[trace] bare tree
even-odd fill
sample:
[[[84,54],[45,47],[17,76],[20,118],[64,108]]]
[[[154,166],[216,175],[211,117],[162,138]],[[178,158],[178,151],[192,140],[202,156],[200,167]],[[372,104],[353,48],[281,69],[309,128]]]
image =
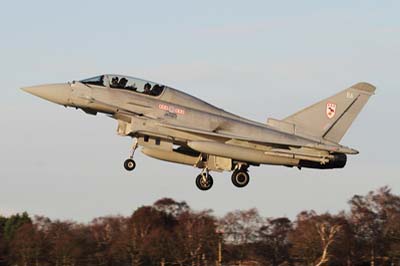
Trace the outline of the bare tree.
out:
[[[78,259],[82,251],[83,251],[77,241],[78,225],[72,222],[67,222],[55,221],[51,223],[51,224],[48,232],[46,238],[50,245],[49,255],[51,264],[58,266],[71,266],[76,265]]]
[[[175,229],[174,233],[174,237],[178,245],[176,247],[175,245],[176,259],[179,265],[187,265],[189,262],[193,264],[197,261],[203,260],[207,258],[211,260],[214,260],[216,256],[216,249],[218,242],[218,236],[216,232],[216,221],[209,211],[199,212],[200,213],[190,212],[182,213],[178,218],[178,225]]]
[[[41,232],[38,231],[35,225],[27,223],[18,228],[10,244],[10,251],[13,257],[14,257],[14,261],[21,265],[25,266],[30,265],[34,265],[39,266],[39,260],[42,254],[44,248],[42,244],[43,244],[43,238]]]
[[[248,210],[242,211],[237,211],[231,212],[224,216],[220,221],[220,225],[224,232],[225,237],[227,242],[235,244],[245,244],[252,243],[258,240],[258,236],[257,232],[263,225],[263,220],[259,214],[257,209],[252,209]]]
[[[182,214],[190,211],[190,208],[186,202],[182,201],[183,202],[178,202],[170,198],[164,198],[155,202],[153,205],[156,210],[169,214],[175,217],[177,217]]]
[[[289,234],[289,238],[291,246],[291,254],[294,260],[301,262],[308,265],[316,265],[320,266],[328,263],[334,257],[332,253],[334,246],[342,246],[339,242],[345,239],[341,230],[344,218],[341,216],[334,216],[328,213],[319,215],[312,211],[313,212],[303,212],[298,215],[294,228]]]
[[[250,246],[257,242],[259,239],[259,229],[264,225],[264,220],[259,214],[257,209],[249,209],[251,210],[237,211],[231,212],[224,216],[220,221],[220,227],[224,232],[224,237],[225,241],[230,247],[229,253],[232,260],[237,261],[241,261],[248,257],[250,252]]]
[[[338,233],[341,229],[341,226],[337,224],[333,224],[333,225],[327,222],[323,222],[321,223],[317,223],[316,225],[318,234],[319,234],[321,240],[322,250],[322,254],[319,260],[315,265],[317,266],[321,266],[328,263],[330,259],[329,249],[335,240],[336,237]]]
[[[281,265],[282,263],[290,261],[289,252],[290,243],[288,239],[288,236],[292,229],[292,223],[286,216],[281,218],[271,219],[267,219],[266,223],[258,232],[260,240],[255,246],[257,255],[264,259],[265,263],[269,263],[273,266]]]

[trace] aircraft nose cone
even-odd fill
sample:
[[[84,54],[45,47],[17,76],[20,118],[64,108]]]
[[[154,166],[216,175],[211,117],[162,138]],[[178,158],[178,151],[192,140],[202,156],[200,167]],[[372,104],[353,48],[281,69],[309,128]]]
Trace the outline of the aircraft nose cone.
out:
[[[28,87],[20,88],[24,91],[41,98],[55,103],[63,105],[67,105],[69,100],[71,91],[71,87],[67,84],[50,84],[48,85],[44,85]]]

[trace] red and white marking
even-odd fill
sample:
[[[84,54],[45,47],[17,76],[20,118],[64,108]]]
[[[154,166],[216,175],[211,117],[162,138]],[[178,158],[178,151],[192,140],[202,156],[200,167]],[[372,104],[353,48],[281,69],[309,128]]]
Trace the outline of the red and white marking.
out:
[[[171,106],[164,104],[159,104],[159,109],[162,110],[181,115],[185,115],[185,110],[180,108],[177,108],[173,106]]]
[[[337,105],[334,103],[328,102],[326,108],[326,114],[329,119],[331,119],[336,116],[336,111]]]

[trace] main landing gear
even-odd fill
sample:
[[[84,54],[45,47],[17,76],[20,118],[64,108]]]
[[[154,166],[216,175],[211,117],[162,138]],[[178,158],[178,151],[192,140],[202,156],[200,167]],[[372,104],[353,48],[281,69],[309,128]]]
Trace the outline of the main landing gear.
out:
[[[202,173],[196,177],[196,185],[199,189],[203,191],[207,191],[211,189],[213,185],[213,179],[211,175],[209,173],[208,169],[204,169]]]
[[[248,172],[248,167],[241,166],[243,167],[239,167],[233,172],[231,180],[234,185],[235,186],[239,188],[243,188],[247,186],[249,184],[250,180],[250,176]],[[203,170],[201,174],[197,176],[196,181],[196,185],[199,189],[203,191],[207,191],[211,189],[213,185],[213,179],[209,172],[207,168]]]
[[[248,172],[247,169],[238,169],[233,172],[231,180],[234,185],[239,188],[243,188],[247,186],[248,185],[250,181],[250,177]]]
[[[124,163],[124,168],[128,171],[132,171],[136,168],[136,164],[134,160],[133,159],[134,154],[138,146],[138,142],[136,138],[134,138],[133,141],[131,153],[130,157]]]

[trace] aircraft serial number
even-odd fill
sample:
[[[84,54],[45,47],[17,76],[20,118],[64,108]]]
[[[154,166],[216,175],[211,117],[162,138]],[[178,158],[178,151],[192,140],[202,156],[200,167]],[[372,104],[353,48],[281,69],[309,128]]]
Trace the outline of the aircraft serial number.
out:
[[[185,110],[183,109],[177,108],[173,106],[171,106],[164,104],[159,104],[159,109],[170,112],[171,113],[180,114],[178,115],[183,115],[185,114]]]

